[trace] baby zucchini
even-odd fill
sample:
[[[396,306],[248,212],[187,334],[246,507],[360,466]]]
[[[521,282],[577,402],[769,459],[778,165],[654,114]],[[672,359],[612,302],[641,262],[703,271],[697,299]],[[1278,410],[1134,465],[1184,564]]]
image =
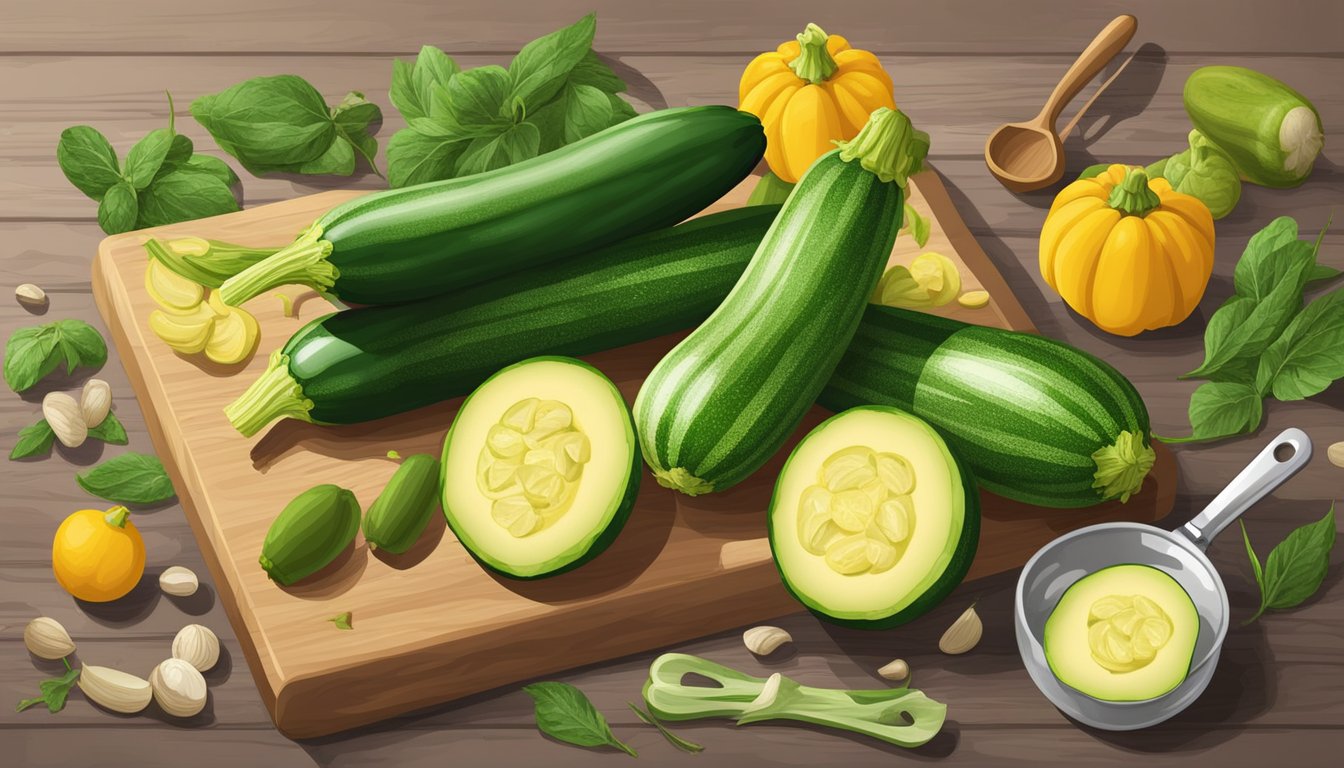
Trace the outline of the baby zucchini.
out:
[[[382,549],[394,554],[404,553],[419,539],[438,505],[440,470],[438,458],[427,454],[416,454],[405,459],[368,511],[363,522],[363,534],[371,547]]]
[[[627,121],[545,155],[491,172],[375,193],[352,200],[326,213],[292,244],[225,281],[220,290],[225,303],[237,305],[269,289],[286,284],[303,284],[355,304],[393,304],[435,296],[502,275],[517,274],[546,261],[574,257],[637,234],[675,224],[715,201],[745,177],[762,157],[765,142],[761,124],[754,116],[724,105],[659,110]]]
[[[263,544],[259,562],[273,581],[286,586],[313,574],[332,562],[354,539],[360,524],[360,507],[352,491],[330,484],[322,484],[304,491],[289,503],[271,525]]]

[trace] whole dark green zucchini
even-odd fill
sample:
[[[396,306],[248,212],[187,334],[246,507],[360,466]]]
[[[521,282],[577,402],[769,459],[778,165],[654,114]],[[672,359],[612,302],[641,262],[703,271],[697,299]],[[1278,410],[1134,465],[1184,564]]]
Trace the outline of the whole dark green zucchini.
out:
[[[757,117],[722,105],[663,110],[639,116],[545,155],[487,173],[380,192],[354,199],[326,213],[292,244],[225,281],[220,289],[224,302],[235,306],[269,289],[286,284],[303,284],[356,304],[394,304],[439,295],[500,276],[514,274],[544,262],[569,258],[641,233],[673,225],[715,201],[745,177],[761,158],[766,140]]]
[[[713,315],[658,363],[641,386],[633,411],[644,457],[660,484],[693,496],[723,490],[747,478],[779,450],[818,396],[856,330],[868,300],[889,259],[902,217],[908,174],[918,171],[930,144],[899,111],[879,107],[854,139],[813,162],[794,188],[739,281]]]
[[[624,241],[578,260],[558,261],[476,286],[455,295],[402,305],[353,309],[320,317],[302,328],[272,356],[267,370],[225,413],[244,435],[253,435],[274,419],[288,417],[317,423],[344,424],[371,420],[466,394],[503,367],[536,355],[582,355],[641,341],[696,325],[715,309],[739,276],[780,207],[755,206],[711,215]]]

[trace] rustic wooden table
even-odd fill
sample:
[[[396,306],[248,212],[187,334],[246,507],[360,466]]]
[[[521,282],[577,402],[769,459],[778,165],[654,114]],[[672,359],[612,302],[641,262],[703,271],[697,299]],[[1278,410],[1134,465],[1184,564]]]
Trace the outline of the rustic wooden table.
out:
[[[219,154],[185,108],[190,99],[252,76],[290,72],[306,77],[330,98],[356,88],[386,108],[380,145],[402,124],[386,98],[393,57],[411,57],[422,43],[437,44],[468,66],[505,61],[523,42],[598,9],[598,49],[627,81],[640,108],[735,101],[738,72],[754,52],[772,47],[812,20],[880,53],[895,81],[897,101],[933,138],[932,158],[968,222],[1043,332],[1082,347],[1118,366],[1141,390],[1160,434],[1183,434],[1190,384],[1175,377],[1199,363],[1204,320],[1231,291],[1230,271],[1248,236],[1277,215],[1291,215],[1313,231],[1344,201],[1341,165],[1344,5],[1328,0],[1265,3],[1187,2],[860,2],[817,4],[687,0],[662,4],[594,0],[558,3],[242,0],[220,3],[6,0],[0,19],[0,270],[5,292],[26,281],[45,287],[52,300],[45,318],[36,318],[9,298],[0,301],[0,334],[43,319],[77,317],[102,327],[90,294],[90,259],[100,238],[93,204],[65,182],[53,158],[57,137],[66,126],[84,122],[102,129],[119,151],[166,120],[165,87],[178,99],[178,129]],[[1161,765],[1209,760],[1219,765],[1334,764],[1344,743],[1344,596],[1338,553],[1322,591],[1300,608],[1233,629],[1211,687],[1197,704],[1170,723],[1138,733],[1110,734],[1078,726],[1051,707],[1032,685],[1019,661],[1010,625],[1014,573],[964,585],[945,605],[912,626],[879,634],[836,629],[801,613],[779,620],[796,638],[796,653],[764,664],[751,658],[734,632],[678,647],[750,670],[778,670],[812,684],[862,687],[882,684],[872,671],[895,656],[909,660],[919,687],[949,705],[949,723],[932,743],[910,752],[807,727],[750,726],[708,721],[678,729],[707,748],[698,758],[677,753],[624,707],[637,698],[651,653],[561,675],[584,689],[646,764],[878,764],[895,758],[973,765]],[[54,528],[67,513],[90,503],[73,481],[75,470],[127,449],[91,444],[38,461],[4,464],[0,545],[0,702],[24,699],[53,668],[27,655],[21,633],[28,619],[45,613],[65,623],[90,661],[145,670],[162,658],[180,625],[199,621],[216,629],[225,647],[206,711],[186,725],[153,713],[126,718],[98,710],[77,693],[60,714],[0,708],[0,760],[11,765],[580,765],[627,760],[617,752],[582,750],[550,742],[534,730],[530,700],[514,686],[337,736],[296,743],[278,733],[267,716],[212,587],[185,601],[161,596],[153,577],[167,565],[184,564],[210,579],[180,508],[170,504],[138,516],[151,559],[146,580],[129,598],[103,607],[79,606],[52,579],[47,548]],[[993,126],[1032,115],[1075,54],[1109,18],[1122,11],[1138,15],[1137,56],[1067,140],[1068,178],[1099,159],[1147,163],[1182,147],[1189,127],[1179,97],[1186,75],[1205,63],[1243,63],[1285,80],[1312,97],[1327,127],[1326,151],[1306,185],[1289,192],[1247,187],[1237,212],[1218,224],[1218,267],[1202,307],[1182,326],[1134,340],[1103,336],[1046,290],[1035,269],[1036,237],[1054,190],[1014,196],[989,177],[980,154]],[[1338,387],[1306,402],[1272,406],[1259,435],[1210,447],[1179,449],[1181,493],[1171,525],[1196,512],[1271,436],[1287,426],[1305,427],[1319,447],[1305,472],[1246,515],[1263,552],[1294,527],[1325,514],[1344,475],[1324,458],[1324,445],[1344,439],[1344,391]],[[336,186],[377,188],[381,179],[244,178],[248,207]],[[1250,572],[1239,542],[1227,535],[1210,550],[1227,582],[1237,623],[1255,607]],[[935,650],[939,632],[974,598],[987,627],[983,644],[965,657],[944,657]],[[8,452],[18,430],[36,419],[43,393],[77,384],[58,378],[0,403],[0,448]],[[115,353],[100,375],[111,382],[132,450],[152,450],[142,416]],[[1322,261],[1344,268],[1344,235],[1326,235]],[[542,653],[565,654],[565,638],[557,637]]]

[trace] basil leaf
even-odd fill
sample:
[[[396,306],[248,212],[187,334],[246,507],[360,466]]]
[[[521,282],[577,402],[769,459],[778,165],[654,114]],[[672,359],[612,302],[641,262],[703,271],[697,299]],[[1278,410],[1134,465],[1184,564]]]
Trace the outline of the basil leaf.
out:
[[[413,77],[414,65],[399,59],[394,59],[392,79],[389,91],[389,99],[393,105],[409,123],[413,119],[426,117],[428,113],[412,83]]]
[[[1256,359],[1284,330],[1302,306],[1302,290],[1311,265],[1310,248],[1280,248],[1278,283],[1259,299],[1243,296],[1233,297],[1211,317],[1205,336],[1206,354],[1204,364],[1185,376],[1217,379],[1219,372],[1238,361],[1253,368]]]
[[[98,211],[98,222],[102,230],[109,235],[123,233],[134,229],[138,216],[138,205],[136,191],[130,182],[120,181],[107,190],[100,203]]]
[[[572,143],[607,128],[611,124],[612,106],[607,94],[594,86],[584,85],[565,85],[564,90],[564,97],[566,101],[565,126],[565,139],[567,143]]]
[[[1282,335],[1269,346],[1260,358],[1256,378],[1256,387],[1262,395],[1270,393],[1280,401],[1300,400],[1321,393],[1336,380],[1344,377],[1344,297],[1344,291],[1336,291],[1312,302],[1291,322]]]
[[[39,683],[40,696],[34,698],[22,700],[16,705],[16,712],[21,712],[38,704],[45,704],[49,712],[53,714],[62,710],[68,697],[69,692],[77,683],[81,670],[70,667],[69,662],[65,661],[67,669],[66,673],[60,677],[44,680]]]
[[[534,40],[522,48],[510,64],[508,72],[512,85],[509,95],[512,102],[533,105],[543,104],[557,94],[570,74],[590,50],[596,29],[595,15],[591,13],[572,25]]]
[[[767,171],[757,183],[747,201],[747,205],[778,204],[783,204],[787,199],[795,185],[782,180],[771,171]]]
[[[136,453],[126,453],[104,462],[76,476],[77,483],[87,492],[102,499],[129,504],[152,504],[172,498],[175,494],[172,484],[159,460],[151,455]]]
[[[64,319],[53,322],[57,335],[57,347],[64,350],[64,356],[67,362],[67,374],[73,373],[76,367],[84,366],[98,368],[105,364],[108,354],[106,344],[101,334],[93,327],[84,321],[75,319]]]
[[[1316,283],[1331,281],[1340,276],[1344,271],[1325,265],[1319,264],[1315,264],[1309,272],[1307,280],[1308,285]]]
[[[613,114],[611,125],[614,125],[636,116],[637,114],[634,108],[631,104],[615,94],[609,94],[609,100],[613,109]]]
[[[297,166],[315,160],[329,150],[336,137],[336,129],[327,106],[320,93],[304,79],[290,74],[245,80],[219,93],[200,97],[191,104],[192,115],[209,131],[221,148],[238,159],[250,170],[255,167],[263,171],[279,167]]]
[[[528,685],[522,689],[534,700],[537,727],[544,733],[563,742],[583,747],[604,746],[613,746],[634,757],[638,754],[614,736],[607,721],[580,690],[569,684],[558,682],[542,682]]]
[[[171,129],[156,129],[148,134],[133,146],[127,156],[125,166],[125,175],[136,191],[142,190],[152,182],[166,159],[174,141],[174,135]]]
[[[55,438],[55,434],[46,419],[41,419],[35,424],[20,430],[17,442],[8,456],[12,460],[48,454],[52,448]]]
[[[326,620],[332,622],[338,630],[353,630],[352,616],[352,612],[344,612]]]
[[[190,138],[181,134],[174,134],[170,146],[155,176],[156,179],[175,171],[189,163],[194,151],[194,145]]]
[[[1195,441],[1212,440],[1253,432],[1259,425],[1262,418],[1262,401],[1255,389],[1246,384],[1234,382],[1207,382],[1199,387],[1192,395],[1189,407],[1189,416]]]
[[[100,201],[109,189],[121,181],[121,174],[116,154],[107,139],[97,130],[89,126],[80,125],[68,128],[61,133],[56,152],[59,166],[70,183],[91,199]]]
[[[396,188],[442,179],[451,178],[459,158],[471,143],[470,139],[458,139],[428,135],[412,129],[403,129],[394,134],[387,146],[388,165],[387,174],[390,186]]]
[[[1336,537],[1334,504],[1322,519],[1294,530],[1270,552],[1264,567],[1263,611],[1295,607],[1315,593],[1327,573],[1330,553]]]
[[[1078,179],[1086,179],[1093,178],[1107,171],[1111,164],[1109,163],[1101,163],[1092,165],[1087,167],[1079,174]],[[1147,168],[1147,174],[1151,177],[1160,177],[1167,161],[1170,158],[1165,158]]]
[[[411,78],[411,84],[422,106],[423,117],[428,115],[431,103],[432,94],[447,87],[449,83],[460,70],[455,61],[441,50],[433,46],[423,46],[418,55]]]
[[[227,186],[232,186],[238,183],[239,179],[232,169],[223,161],[213,156],[196,154],[187,161],[183,169],[212,176],[218,179]]]
[[[509,119],[504,112],[504,106],[509,93],[509,73],[502,68],[494,65],[477,68],[463,72],[452,78],[445,90],[451,116],[456,123],[463,126],[508,126]]]
[[[54,370],[62,357],[54,354],[59,336],[53,323],[21,328],[12,333],[6,344],[4,366],[4,378],[11,389],[16,392],[25,391]]]
[[[123,426],[115,414],[109,411],[107,415],[101,423],[88,429],[88,436],[113,445],[126,445],[128,441],[128,436]]]
[[[370,124],[382,121],[381,109],[375,104],[366,100],[360,92],[349,92],[333,112],[333,121],[338,131],[365,159],[369,166],[376,174],[381,175],[376,166],[377,144],[370,131]]]
[[[505,130],[496,136],[474,139],[462,155],[455,169],[456,176],[465,176],[488,171],[507,166],[538,155],[540,137],[538,129],[528,122],[523,122]]]
[[[5,350],[4,373],[6,383],[16,392],[21,392],[31,387],[54,370],[62,361],[66,362],[67,374],[79,366],[100,367],[106,362],[107,354],[106,345],[98,331],[82,320],[67,319],[18,329],[8,339]]]
[[[906,202],[903,209],[903,215],[904,223],[902,229],[909,232],[920,248],[925,246],[931,234],[931,222]]]
[[[627,84],[604,62],[597,55],[594,51],[588,50],[570,72],[567,80],[567,84],[576,86],[583,85],[593,86],[609,94],[624,92],[627,88]]]
[[[1282,216],[1275,219],[1250,238],[1234,269],[1234,286],[1238,295],[1258,300],[1268,296],[1281,281],[1287,266],[1280,252],[1284,248],[1296,249],[1299,234],[1297,222],[1290,217]]]
[[[158,179],[139,195],[140,227],[158,226],[213,216],[240,210],[231,188],[214,173],[197,170],[196,166],[190,164],[185,167]]]

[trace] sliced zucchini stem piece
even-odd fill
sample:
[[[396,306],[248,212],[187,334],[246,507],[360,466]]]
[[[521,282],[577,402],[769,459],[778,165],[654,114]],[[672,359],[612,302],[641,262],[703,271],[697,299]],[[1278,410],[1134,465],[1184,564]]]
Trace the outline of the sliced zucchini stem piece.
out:
[[[224,409],[225,414],[233,426],[243,435],[249,437],[253,436],[274,419],[285,417],[312,422],[309,412],[313,409],[313,402],[304,396],[302,388],[289,371],[289,357],[278,350],[271,354],[266,371],[236,400]]]
[[[237,306],[266,291],[283,285],[301,284],[323,293],[332,288],[339,277],[339,270],[327,260],[333,249],[332,242],[322,239],[323,229],[315,223],[290,245],[224,281],[219,290],[226,305]]]

